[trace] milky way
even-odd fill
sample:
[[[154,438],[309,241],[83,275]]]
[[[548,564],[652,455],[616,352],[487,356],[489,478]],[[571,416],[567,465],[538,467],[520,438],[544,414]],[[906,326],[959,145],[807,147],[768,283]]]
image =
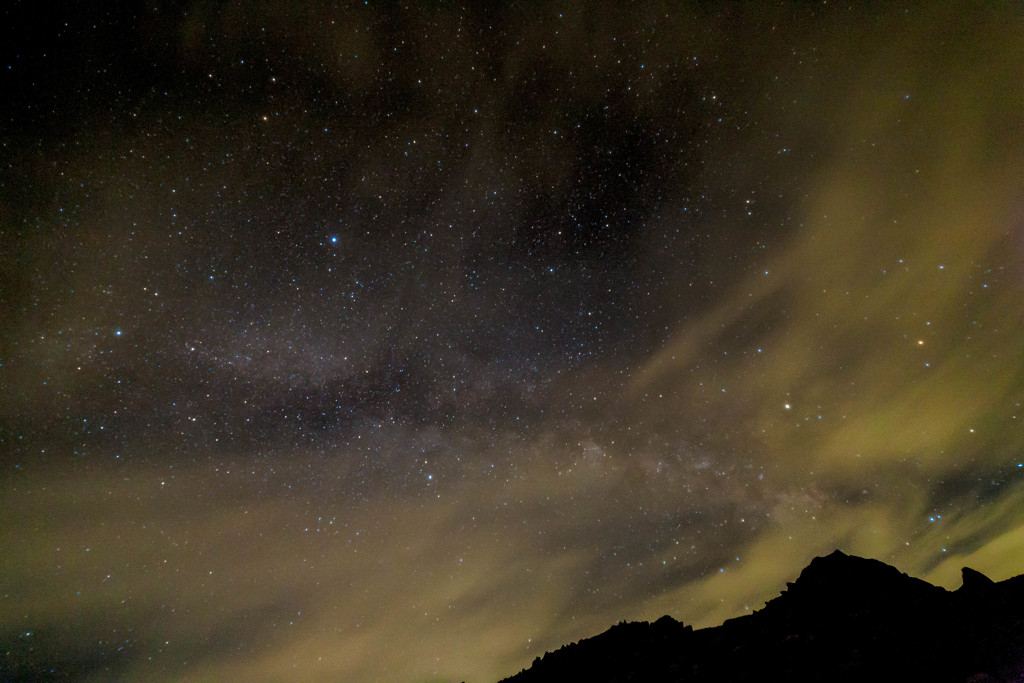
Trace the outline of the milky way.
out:
[[[841,548],[953,588],[965,563],[998,580],[1024,572],[1024,212],[1024,15],[1013,5],[882,4],[866,10],[820,5],[518,4],[485,7],[186,2],[52,11],[17,3],[3,10],[0,214],[0,677],[77,679],[494,680],[528,665],[535,656],[624,620],[672,616],[702,627],[762,606],[813,557]]]

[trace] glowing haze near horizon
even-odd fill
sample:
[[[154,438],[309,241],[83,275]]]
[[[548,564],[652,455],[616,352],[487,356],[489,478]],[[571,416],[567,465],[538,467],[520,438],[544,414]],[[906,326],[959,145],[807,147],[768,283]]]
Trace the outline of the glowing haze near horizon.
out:
[[[1024,15],[1014,3],[857,5],[520,5],[413,9],[242,2],[135,5],[47,14],[19,3],[4,10],[0,273],[0,675],[87,679],[494,680],[528,666],[534,656],[622,621],[672,616],[705,627],[762,606],[813,557],[840,547],[954,589],[964,564],[1000,580],[1024,571]]]

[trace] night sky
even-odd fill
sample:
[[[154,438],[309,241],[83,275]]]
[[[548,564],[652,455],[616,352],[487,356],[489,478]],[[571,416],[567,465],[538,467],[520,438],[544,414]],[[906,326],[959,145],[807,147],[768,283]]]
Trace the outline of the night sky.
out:
[[[6,2],[0,21],[0,677],[79,679],[492,681],[529,665],[535,656],[619,622],[669,615],[701,628],[758,608],[814,557],[841,547],[951,588],[965,563],[998,580],[1024,572],[1024,18],[1020,3],[702,3],[340,4],[152,0],[149,4]]]

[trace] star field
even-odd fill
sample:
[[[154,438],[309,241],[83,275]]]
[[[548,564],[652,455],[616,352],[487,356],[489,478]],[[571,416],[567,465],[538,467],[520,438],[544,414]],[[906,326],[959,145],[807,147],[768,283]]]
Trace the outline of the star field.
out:
[[[1024,268],[1022,14],[1010,5],[926,5],[502,4],[494,6],[181,2],[47,10],[15,2],[4,13],[0,151],[0,677],[17,679],[492,680],[517,672],[539,654],[626,620],[672,615],[699,628],[758,608],[811,558],[835,550],[876,557],[940,585],[956,586],[964,564],[998,580],[1024,572]]]

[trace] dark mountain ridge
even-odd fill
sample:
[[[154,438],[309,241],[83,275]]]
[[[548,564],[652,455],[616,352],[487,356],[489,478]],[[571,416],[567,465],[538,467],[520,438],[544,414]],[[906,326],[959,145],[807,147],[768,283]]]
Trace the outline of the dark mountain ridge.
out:
[[[677,681],[686,683],[712,681],[944,681],[957,682],[1024,681],[1024,574],[998,583],[965,566],[962,587],[952,592],[904,574],[883,562],[837,552],[814,559],[785,591],[754,613],[726,621],[718,627],[695,630],[668,616],[649,622],[620,623],[602,634],[566,646],[535,659],[531,667],[505,680],[511,683],[537,683],[551,681]]]

